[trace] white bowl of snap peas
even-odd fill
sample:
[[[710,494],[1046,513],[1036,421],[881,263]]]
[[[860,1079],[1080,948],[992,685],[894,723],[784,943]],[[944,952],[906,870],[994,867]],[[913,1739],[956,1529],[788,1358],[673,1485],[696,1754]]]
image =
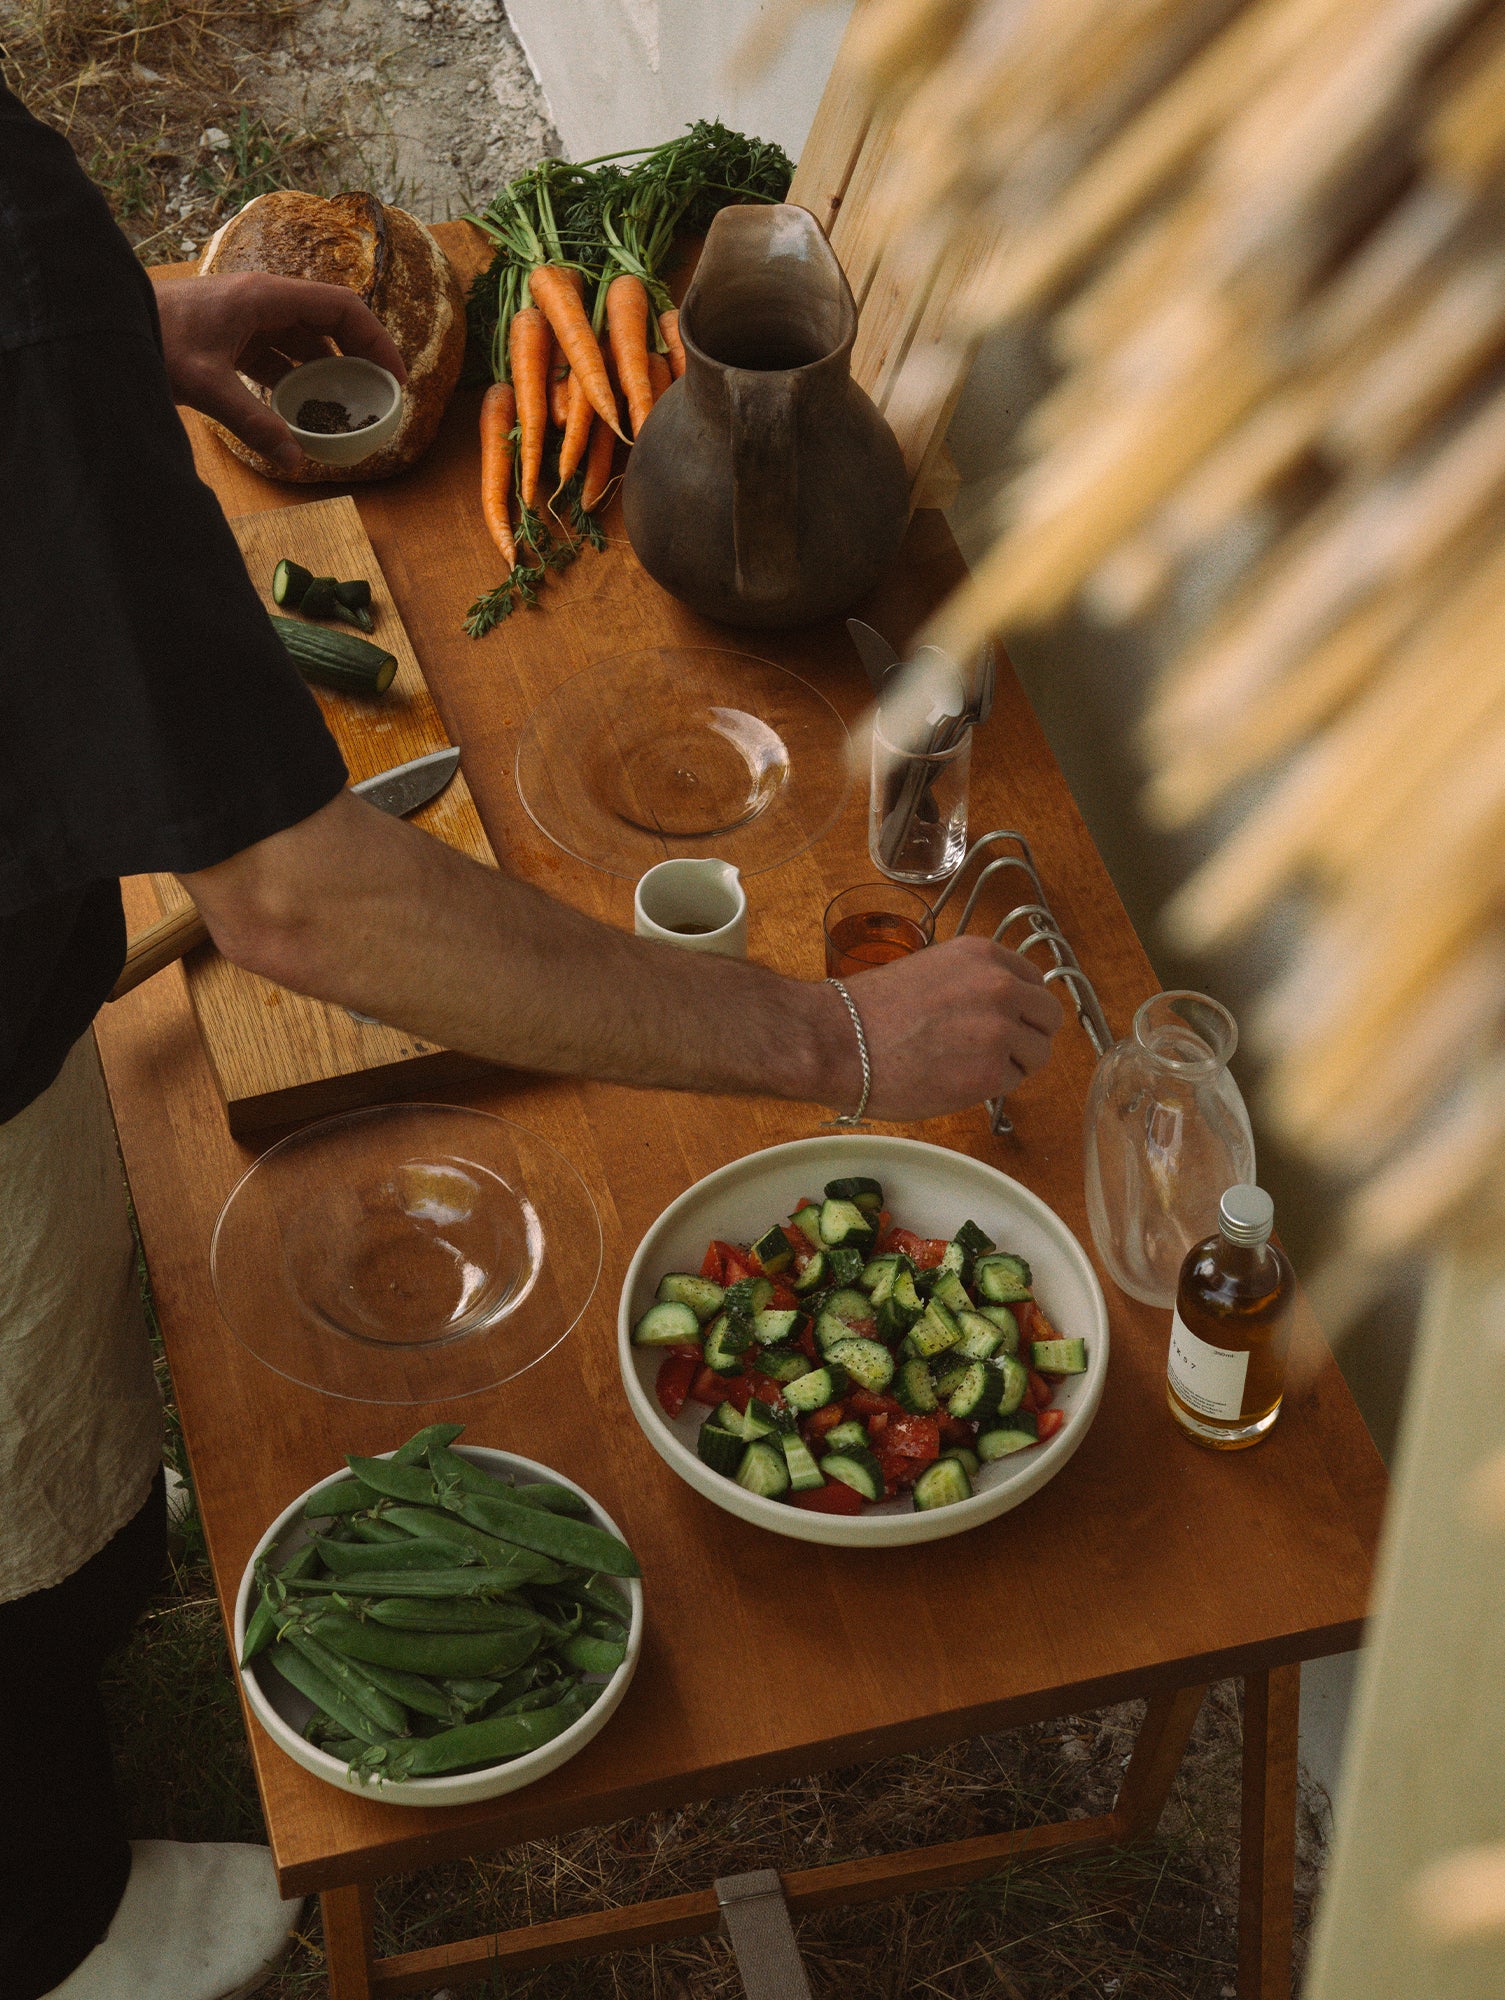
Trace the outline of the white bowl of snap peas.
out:
[[[568,1761],[606,1725],[629,1686],[641,1651],[644,1594],[619,1530],[587,1492],[542,1464],[493,1448],[455,1445],[459,1426],[439,1424],[378,1459],[358,1460],[309,1488],[271,1524],[246,1567],[235,1607],[235,1644],[248,1704],[273,1741],[306,1770],[340,1789],[406,1806],[466,1805],[522,1788]],[[548,1551],[517,1544],[496,1530],[510,1528]],[[356,1482],[354,1467],[389,1491]]]

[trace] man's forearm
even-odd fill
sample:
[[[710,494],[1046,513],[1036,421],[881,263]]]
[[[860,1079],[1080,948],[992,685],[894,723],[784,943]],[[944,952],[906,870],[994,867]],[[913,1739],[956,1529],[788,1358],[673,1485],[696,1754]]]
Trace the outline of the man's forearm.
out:
[[[845,1106],[855,1102],[861,1086],[855,1038],[838,996],[819,984],[785,979],[763,968],[648,943],[586,917],[515,878],[481,866],[345,794],[307,822],[218,867],[184,879],[226,955],[289,987],[365,1012],[417,1035],[509,1066],[662,1087],[773,1093]]]

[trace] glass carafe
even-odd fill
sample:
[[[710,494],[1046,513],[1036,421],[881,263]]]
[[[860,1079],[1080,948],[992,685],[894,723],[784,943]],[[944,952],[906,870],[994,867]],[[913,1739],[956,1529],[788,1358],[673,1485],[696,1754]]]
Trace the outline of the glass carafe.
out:
[[[1130,1037],[1115,1044],[1099,1065],[1088,1097],[1085,1128],[1086,1201],[1094,1243],[1113,1280],[1128,1294],[1145,1303],[1169,1309],[1175,1305],[1180,1269],[1188,1249],[1217,1229],[1220,1197],[1229,1186],[1255,1181],[1254,1143],[1246,1106],[1227,1066],[1237,1044],[1237,1024],[1221,1004],[1195,992],[1160,992],[1138,1008]]]

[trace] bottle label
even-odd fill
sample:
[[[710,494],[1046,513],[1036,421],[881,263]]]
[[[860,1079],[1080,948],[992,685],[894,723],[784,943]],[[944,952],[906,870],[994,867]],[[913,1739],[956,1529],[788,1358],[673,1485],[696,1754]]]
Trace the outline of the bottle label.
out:
[[[1249,1358],[1249,1350],[1232,1350],[1212,1345],[1193,1333],[1176,1310],[1173,1317],[1167,1374],[1171,1387],[1189,1408],[1213,1420],[1236,1421],[1241,1417]]]

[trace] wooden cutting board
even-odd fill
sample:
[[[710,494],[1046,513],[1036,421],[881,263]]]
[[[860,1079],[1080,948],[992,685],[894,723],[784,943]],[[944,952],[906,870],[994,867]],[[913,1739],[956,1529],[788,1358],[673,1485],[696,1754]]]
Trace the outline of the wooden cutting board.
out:
[[[184,961],[190,998],[233,1133],[244,1134],[458,1081],[485,1070],[485,1064],[274,985],[231,964],[207,945]],[[231,519],[252,580],[271,610],[270,581],[277,558],[287,555],[317,574],[369,578],[373,593],[374,640],[397,657],[397,674],[386,696],[365,700],[317,688],[313,691],[355,782],[447,745],[449,739],[352,498],[343,495]],[[487,865],[497,864],[461,769],[435,799],[409,817],[413,824]],[[172,875],[156,875],[153,882],[164,916],[186,906],[190,900]]]

